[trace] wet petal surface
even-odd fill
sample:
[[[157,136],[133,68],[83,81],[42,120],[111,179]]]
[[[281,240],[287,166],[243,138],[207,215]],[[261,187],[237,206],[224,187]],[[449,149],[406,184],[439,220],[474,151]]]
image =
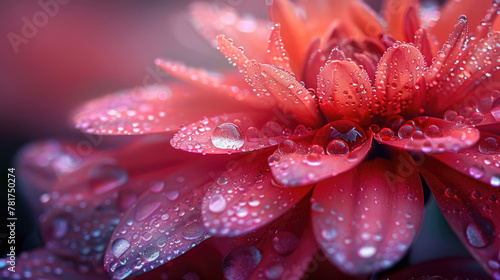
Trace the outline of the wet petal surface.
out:
[[[374,135],[375,138],[378,142],[412,151],[428,153],[455,152],[473,146],[479,140],[480,132],[475,128],[462,124],[429,117],[418,117],[399,127],[397,133],[387,127]]]
[[[423,193],[418,170],[410,156],[404,152],[393,152],[390,159],[377,158],[362,163],[354,169],[317,184],[313,194],[312,207],[312,221],[315,235],[318,242],[330,261],[346,273],[355,274],[367,274],[390,267],[402,258],[418,232],[423,214]]]
[[[212,234],[220,236],[236,236],[244,234],[263,226],[277,218],[290,209],[309,191],[311,187],[298,188],[292,191],[279,187],[275,182],[267,164],[268,152],[263,151],[258,153],[253,153],[237,162],[221,175],[214,184],[210,185],[203,201],[202,209],[204,225]]]
[[[435,159],[431,158],[426,158],[422,167],[421,171],[446,219],[463,243],[471,253],[490,274],[495,278],[500,278],[500,261],[499,257],[500,245],[500,239],[497,233],[500,226],[497,213],[500,211],[500,205],[498,199],[500,196],[500,189],[492,187],[490,184],[485,184],[459,173]]]

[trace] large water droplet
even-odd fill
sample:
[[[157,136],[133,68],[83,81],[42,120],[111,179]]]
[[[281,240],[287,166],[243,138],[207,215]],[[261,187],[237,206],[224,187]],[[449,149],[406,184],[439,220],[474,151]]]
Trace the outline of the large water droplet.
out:
[[[297,247],[300,241],[298,237],[294,234],[290,232],[284,231],[282,231],[277,233],[275,237],[273,239],[273,246],[274,248],[279,254],[284,255],[288,255],[292,253]]]
[[[489,138],[486,138],[479,143],[479,151],[484,154],[496,154],[500,153],[500,150],[499,145],[496,139],[492,137],[487,137]]]
[[[127,172],[121,167],[112,161],[107,160],[94,166],[89,170],[88,174],[89,186],[92,191],[96,194],[101,194],[112,190],[117,188],[127,182],[128,178]]]
[[[211,141],[214,146],[220,149],[235,149],[235,150],[240,148],[244,145],[245,141],[245,136],[243,131],[240,127],[235,124],[231,123],[225,123],[216,127],[213,131],[211,135]]]
[[[159,248],[155,247],[149,247],[151,248],[146,248],[143,253],[143,258],[147,261],[151,262],[157,259],[159,256],[160,255]]]
[[[320,129],[316,134],[312,143],[328,149],[328,145],[334,140],[338,140],[342,141],[347,144],[348,150],[352,150],[366,142],[367,139],[365,131],[357,124],[351,121],[343,120],[339,120],[330,123]],[[333,142],[330,152],[334,152],[338,148],[340,153],[340,149],[343,143],[341,142]]]
[[[202,224],[198,222],[194,222],[186,226],[182,231],[182,235],[185,239],[190,240],[196,239],[201,237],[204,234],[205,230]]]
[[[468,241],[470,245],[477,248],[481,248],[485,247],[489,245],[493,242],[495,235],[495,231],[493,223],[489,219],[483,218],[479,218],[474,222],[469,224],[466,229],[466,236]]]
[[[112,242],[111,248],[113,255],[117,258],[119,258],[130,246],[131,245],[129,241],[125,239],[121,238],[119,238]]]
[[[344,141],[339,139],[335,139],[328,143],[328,144],[326,148],[326,153],[330,155],[339,155],[346,154],[349,152],[349,148],[348,144]]]
[[[225,277],[229,280],[244,280],[250,275],[260,262],[262,258],[261,252],[256,248],[252,246],[241,245],[234,248],[224,257],[223,264],[223,273]]]
[[[220,194],[216,194],[210,199],[209,204],[209,210],[215,213],[219,213],[225,210],[226,206],[226,201],[222,195]]]

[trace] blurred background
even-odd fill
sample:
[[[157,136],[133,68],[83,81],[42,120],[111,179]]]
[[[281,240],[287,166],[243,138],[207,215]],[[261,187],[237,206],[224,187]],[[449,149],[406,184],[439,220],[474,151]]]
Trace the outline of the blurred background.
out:
[[[0,141],[1,173],[5,174],[8,167],[12,167],[14,154],[24,145],[32,141],[49,138],[61,138],[71,140],[86,139],[84,135],[73,128],[70,121],[71,114],[78,106],[91,99],[119,90],[149,83],[168,81],[169,77],[161,72],[153,63],[155,58],[165,57],[184,62],[189,65],[218,69],[230,67],[222,55],[199,36],[189,23],[187,8],[192,1],[116,1],[73,1],[69,0],[7,1],[0,0],[0,120]],[[440,254],[465,255],[465,250],[450,231],[436,206],[431,203],[424,224],[424,231],[416,244],[417,260],[422,261],[430,257],[430,247]],[[18,198],[17,211],[25,220],[18,224],[18,249],[22,250],[37,245],[35,222],[26,210],[28,205]],[[267,15],[266,1],[236,0],[216,0],[209,2],[222,6],[230,6],[264,19]],[[6,195],[5,182],[0,182],[0,198]],[[2,201],[0,214],[5,214],[6,203]],[[381,1],[373,1],[372,5],[378,9]]]

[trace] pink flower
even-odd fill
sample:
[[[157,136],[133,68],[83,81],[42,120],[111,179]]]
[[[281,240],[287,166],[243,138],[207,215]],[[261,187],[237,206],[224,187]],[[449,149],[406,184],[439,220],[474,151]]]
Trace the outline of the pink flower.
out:
[[[226,73],[215,73],[188,67],[172,60],[159,59],[155,62],[168,73],[189,84],[172,84],[136,89],[95,100],[84,106],[74,117],[77,128],[92,134],[149,134],[111,151],[95,152],[82,160],[67,152],[70,145],[56,142],[42,143],[26,149],[19,161],[29,181],[39,171],[47,176],[34,184],[41,187],[41,228],[46,250],[39,254],[53,254],[73,258],[76,262],[70,271],[83,265],[99,274],[101,268],[119,279],[151,271],[156,276],[185,277],[241,279],[299,279],[308,272],[309,261],[324,257],[344,274],[366,276],[391,267],[404,256],[419,231],[425,203],[420,173],[432,191],[447,220],[471,253],[494,278],[500,279],[498,225],[500,171],[499,144],[500,96],[498,89],[500,34],[492,30],[499,4],[482,3],[471,13],[471,1],[451,2],[445,5],[440,19],[434,22],[437,7],[422,9],[417,1],[387,1],[383,13],[385,24],[380,23],[372,10],[360,1],[299,1],[275,0],[270,7],[272,29],[265,21],[241,17],[233,10],[200,3],[192,6],[193,24],[240,70]],[[191,274],[183,269],[190,249],[200,251],[188,258],[221,261],[222,268]],[[235,238],[229,253],[225,241],[226,237]],[[180,128],[171,139],[167,132],[176,130]],[[317,256],[317,244],[325,256]]]

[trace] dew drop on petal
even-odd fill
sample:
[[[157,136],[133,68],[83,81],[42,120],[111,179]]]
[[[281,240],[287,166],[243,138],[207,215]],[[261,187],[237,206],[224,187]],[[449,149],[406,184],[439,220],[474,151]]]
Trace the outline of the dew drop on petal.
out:
[[[211,141],[214,146],[220,149],[239,149],[244,145],[245,141],[245,135],[243,131],[240,127],[235,124],[231,123],[225,123],[216,127],[213,131],[211,135]]]
[[[185,239],[190,240],[196,239],[201,237],[204,234],[205,230],[202,224],[198,222],[194,222],[186,226],[182,231],[182,235]]]
[[[495,231],[494,226],[492,222],[485,218],[479,218],[474,222],[467,225],[466,232],[466,236],[468,241],[470,245],[477,248],[481,248],[485,247],[489,245],[493,242],[495,235]]]
[[[476,179],[480,179],[484,174],[484,170],[483,166],[476,164],[469,168],[469,175],[475,178]]]
[[[500,185],[500,174],[495,174],[491,176],[490,180],[490,184],[494,187],[499,187]]]
[[[437,137],[442,137],[442,132],[440,128],[438,126],[434,125],[431,125],[425,130],[424,134],[427,136],[432,138]]]
[[[291,140],[286,140],[279,144],[278,149],[281,154],[289,154],[294,153],[297,149],[295,142]]]
[[[487,137],[489,138],[486,138],[479,143],[479,150],[481,153],[490,155],[491,154],[496,154],[500,153],[500,148],[498,142],[495,138],[491,137]]]
[[[367,245],[369,246],[364,246],[359,249],[358,252],[358,256],[360,256],[362,258],[370,258],[374,256],[378,250],[373,246]]]
[[[413,126],[406,124],[402,126],[401,126],[399,130],[398,129],[398,134],[401,139],[407,139],[411,137],[412,136],[412,132],[415,130]]]
[[[328,228],[326,228],[322,230],[321,229],[321,234],[322,238],[323,238],[328,241],[334,240],[338,235],[337,231],[332,227]]]
[[[348,144],[344,141],[340,139],[333,139],[326,147],[326,153],[330,155],[341,155],[346,154],[349,152],[349,148]]]
[[[130,246],[131,245],[129,241],[125,239],[121,238],[119,238],[112,242],[111,248],[113,255],[117,258],[119,258]]]
[[[155,247],[151,247],[144,250],[143,255],[144,260],[151,262],[157,259],[160,255],[160,253],[159,248]]]
[[[278,263],[272,265],[265,270],[265,275],[267,278],[268,279],[280,279],[284,271],[283,265],[282,265]]]
[[[256,248],[252,246],[242,245],[234,248],[224,257],[223,264],[223,273],[225,277],[229,280],[244,280],[250,275],[260,262],[262,258],[261,252]]]
[[[491,109],[491,112],[494,117],[497,121],[500,121],[500,97],[493,102]]]
[[[96,194],[101,194],[112,190],[117,188],[126,183],[128,179],[128,175],[126,171],[121,167],[115,164],[114,162],[105,161],[101,163],[94,166],[89,170],[88,174],[89,186],[92,191]]]
[[[209,210],[213,212],[214,213],[220,213],[225,210],[226,206],[226,201],[222,195],[221,194],[217,194],[213,196],[212,196],[209,202]]]
[[[299,238],[294,234],[290,232],[284,231],[282,231],[277,233],[273,239],[273,246],[276,251],[281,255],[285,256],[290,254],[296,249],[299,244]]]

